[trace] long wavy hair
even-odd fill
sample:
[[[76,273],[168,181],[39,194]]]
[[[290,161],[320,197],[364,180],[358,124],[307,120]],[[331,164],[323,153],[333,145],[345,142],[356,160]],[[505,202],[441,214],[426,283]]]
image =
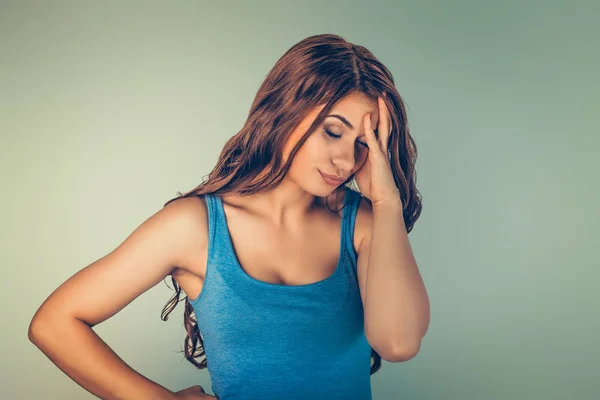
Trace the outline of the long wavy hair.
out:
[[[272,189],[282,181],[290,166],[297,151],[338,101],[349,94],[361,93],[376,101],[378,96],[385,92],[384,100],[391,114],[392,129],[388,144],[388,153],[393,175],[403,207],[403,216],[406,228],[409,233],[421,212],[421,197],[416,187],[415,165],[417,153],[416,145],[409,133],[404,101],[395,88],[392,73],[368,50],[362,46],[353,44],[335,34],[320,34],[305,38],[291,47],[275,64],[264,80],[255,97],[244,125],[241,130],[227,141],[214,168],[206,180],[194,189],[169,200],[163,207],[176,199],[206,194],[223,195],[229,194],[248,195]],[[186,296],[184,323],[187,334],[184,343],[185,357],[200,370],[207,367],[203,341],[192,306]],[[283,162],[282,150],[291,133],[309,112],[322,104],[326,104],[310,127],[291,152],[287,160]],[[161,318],[164,322],[180,300],[181,289],[171,273],[175,293],[163,309]],[[371,376],[381,368],[381,356],[372,350]],[[354,173],[331,194],[339,196],[350,181],[354,181]]]

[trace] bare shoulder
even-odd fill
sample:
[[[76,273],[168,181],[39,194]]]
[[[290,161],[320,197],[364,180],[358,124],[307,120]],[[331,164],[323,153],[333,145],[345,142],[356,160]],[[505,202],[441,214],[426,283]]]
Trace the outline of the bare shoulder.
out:
[[[179,198],[173,201],[162,209],[171,209],[170,213],[174,216],[179,216],[184,220],[191,224],[199,224],[203,225],[207,223],[208,219],[208,213],[206,204],[203,196],[190,196]]]
[[[180,257],[180,262],[172,275],[178,275],[190,272],[196,273],[199,255],[207,251],[208,243],[208,210],[206,204],[206,200],[201,196],[191,196],[180,198],[165,206],[165,209],[171,208],[170,213],[172,217],[178,219],[180,228],[178,232],[179,238],[185,245]]]

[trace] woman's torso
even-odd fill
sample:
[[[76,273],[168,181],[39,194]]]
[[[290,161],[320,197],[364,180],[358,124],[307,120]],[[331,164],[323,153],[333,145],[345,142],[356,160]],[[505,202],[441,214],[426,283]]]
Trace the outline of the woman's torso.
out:
[[[332,209],[343,209],[339,214],[318,207],[287,233],[234,203],[226,203],[220,196],[204,195],[208,224],[207,251],[201,257],[205,259],[202,287],[188,288],[189,301],[194,310],[202,337],[213,392],[223,400],[275,399],[301,400],[317,398],[371,400],[370,363],[371,349],[365,335],[363,312],[357,274],[357,258],[361,232],[355,228],[361,195],[346,188],[341,203],[333,205]]]

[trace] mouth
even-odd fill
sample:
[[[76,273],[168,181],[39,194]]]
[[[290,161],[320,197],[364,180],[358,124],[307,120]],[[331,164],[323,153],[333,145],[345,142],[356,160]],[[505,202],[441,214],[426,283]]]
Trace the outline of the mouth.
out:
[[[330,185],[334,186],[338,186],[342,184],[345,180],[346,179],[337,179],[329,175],[322,173],[319,169],[319,172],[323,180]]]

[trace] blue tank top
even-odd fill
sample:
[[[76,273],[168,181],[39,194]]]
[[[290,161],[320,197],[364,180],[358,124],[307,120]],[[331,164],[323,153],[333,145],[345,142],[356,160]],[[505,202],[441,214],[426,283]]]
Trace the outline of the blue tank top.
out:
[[[203,288],[199,296],[191,302],[204,343],[205,354],[213,392],[221,400],[287,400],[344,399],[371,400],[370,369],[371,349],[364,331],[364,317],[357,276],[357,254],[353,245],[354,224],[361,194],[345,186],[344,207],[342,211],[339,261],[333,274],[321,281],[302,285],[289,285],[275,284],[255,279],[244,271],[235,255],[221,199],[217,195],[205,194],[208,214],[208,250],[207,267]]]

